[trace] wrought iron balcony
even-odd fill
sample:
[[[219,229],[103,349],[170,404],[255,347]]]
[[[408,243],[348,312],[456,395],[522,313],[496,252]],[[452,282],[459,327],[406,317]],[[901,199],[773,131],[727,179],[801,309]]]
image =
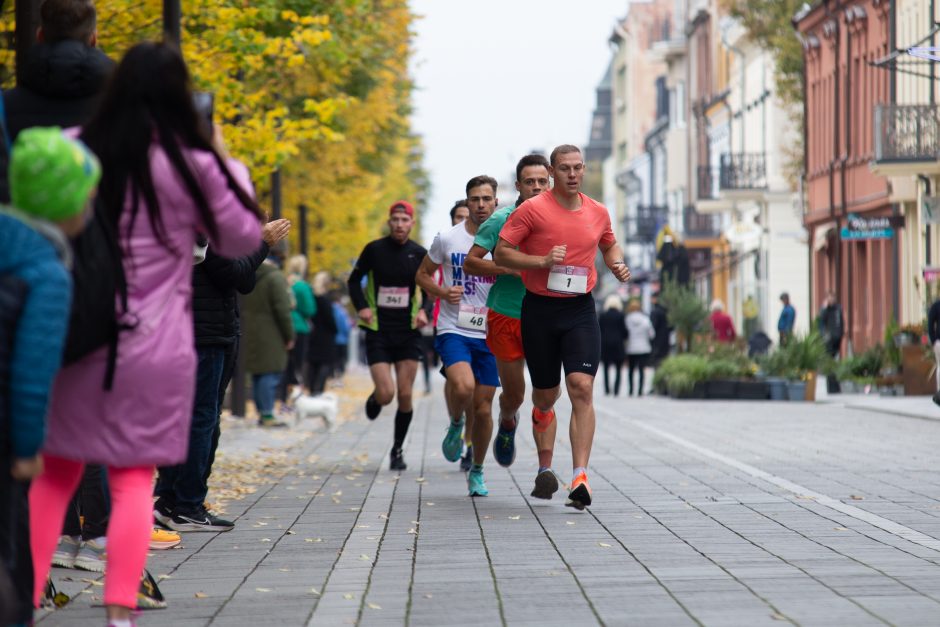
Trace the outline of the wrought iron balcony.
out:
[[[627,217],[627,232],[631,241],[640,242],[651,242],[655,240],[658,230],[668,219],[668,211],[667,207],[658,205],[639,205],[636,210],[636,214]]]
[[[940,160],[940,105],[890,104],[881,104],[876,106],[874,119],[875,163],[934,162]]]
[[[685,237],[700,238],[717,238],[720,234],[720,216],[700,213],[696,211],[694,206],[689,205],[684,208],[683,213],[683,232]]]
[[[730,154],[726,153],[720,156],[719,183],[721,191],[750,190],[767,189],[766,162],[766,156],[762,153],[736,153]]]

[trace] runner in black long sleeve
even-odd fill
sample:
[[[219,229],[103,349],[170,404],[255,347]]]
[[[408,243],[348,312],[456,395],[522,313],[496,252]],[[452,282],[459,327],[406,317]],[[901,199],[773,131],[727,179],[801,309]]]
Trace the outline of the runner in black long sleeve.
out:
[[[388,221],[390,235],[371,242],[364,248],[348,280],[348,291],[360,318],[358,323],[366,332],[366,354],[375,389],[366,402],[365,409],[368,419],[375,420],[383,406],[390,404],[397,392],[391,373],[391,364],[395,365],[398,405],[395,421],[394,442],[390,457],[390,469],[395,470],[407,469],[401,450],[412,419],[412,389],[422,351],[419,328],[428,323],[428,299],[422,296],[415,283],[415,275],[427,251],[409,238],[414,222],[414,209],[407,201],[398,201],[391,206]],[[364,290],[361,282],[365,276],[368,280]]]

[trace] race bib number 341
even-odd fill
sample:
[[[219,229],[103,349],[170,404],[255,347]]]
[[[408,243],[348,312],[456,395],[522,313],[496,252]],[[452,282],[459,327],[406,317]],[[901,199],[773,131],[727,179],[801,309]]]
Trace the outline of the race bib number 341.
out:
[[[377,306],[382,308],[403,309],[409,306],[409,287],[386,287],[380,286],[378,292]]]
[[[486,329],[487,307],[474,307],[467,305],[461,305],[458,315],[457,325],[460,329],[485,333]]]
[[[562,293],[575,294],[583,294],[587,293],[587,285],[589,269],[585,267],[558,265],[560,266],[553,266],[550,271],[547,286],[549,290]]]

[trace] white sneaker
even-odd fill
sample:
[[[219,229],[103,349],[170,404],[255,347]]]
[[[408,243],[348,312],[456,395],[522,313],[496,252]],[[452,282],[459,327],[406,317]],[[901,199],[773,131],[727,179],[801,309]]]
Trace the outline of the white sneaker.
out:
[[[71,536],[63,535],[60,538],[55,551],[52,557],[52,565],[64,568],[74,568],[75,561],[81,545],[81,536]]]
[[[74,567],[83,570],[102,573],[105,571],[106,555],[106,547],[95,539],[83,542],[74,561]]]

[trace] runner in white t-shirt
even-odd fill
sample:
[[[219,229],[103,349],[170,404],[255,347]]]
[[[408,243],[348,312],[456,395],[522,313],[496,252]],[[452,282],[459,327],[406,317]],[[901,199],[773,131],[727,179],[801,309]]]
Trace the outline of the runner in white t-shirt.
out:
[[[473,461],[468,477],[469,496],[485,496],[489,493],[484,483],[482,468],[493,431],[492,404],[499,381],[495,359],[486,344],[486,300],[496,276],[466,276],[463,271],[463,261],[472,246],[478,227],[495,211],[497,182],[490,176],[477,176],[467,183],[467,199],[470,212],[468,220],[436,235],[433,242],[416,275],[416,283],[428,293],[441,299],[435,346],[442,359],[451,390],[450,407],[450,424],[442,444],[443,454],[448,461],[458,461],[463,450],[462,430],[464,425],[463,413],[473,416],[471,430]],[[444,282],[439,286],[433,276],[439,267],[443,268]],[[495,273],[499,271],[489,258]]]

